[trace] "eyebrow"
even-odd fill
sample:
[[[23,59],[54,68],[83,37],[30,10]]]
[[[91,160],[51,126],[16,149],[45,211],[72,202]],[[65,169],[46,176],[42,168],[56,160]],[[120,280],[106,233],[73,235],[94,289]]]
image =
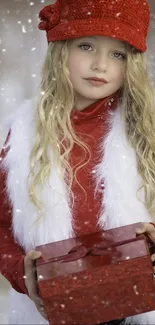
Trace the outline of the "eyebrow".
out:
[[[114,47],[118,47],[121,48],[126,49],[125,45],[121,43],[119,44],[115,44]],[[97,40],[97,37],[93,36],[85,36],[87,37],[82,37],[84,38]]]

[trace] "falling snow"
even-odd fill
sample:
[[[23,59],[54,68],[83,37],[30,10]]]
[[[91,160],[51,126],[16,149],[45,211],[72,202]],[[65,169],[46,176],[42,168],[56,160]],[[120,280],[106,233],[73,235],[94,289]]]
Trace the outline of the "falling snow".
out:
[[[137,285],[134,285],[133,288],[136,295],[139,295],[138,288],[137,290]]]
[[[61,308],[64,309],[65,308],[65,304],[61,304]]]
[[[1,105],[0,120],[2,121],[5,115],[14,112],[19,104],[26,98],[30,98],[37,84],[39,76],[39,72],[45,48],[44,43],[36,27],[36,19],[39,6],[41,10],[43,4],[47,5],[47,0],[30,1],[16,0],[11,1],[12,6],[8,9],[7,1],[1,0],[5,5],[4,9],[1,10],[1,30],[0,43],[1,47],[0,64],[0,69],[2,72],[0,83],[0,93]],[[151,30],[148,41],[150,45],[150,49],[147,53],[151,79],[155,85],[155,55],[154,57],[155,49],[154,43],[155,23],[155,13],[152,12],[151,17]],[[0,323],[5,325],[5,312],[0,305]],[[4,130],[0,124],[0,146],[2,147],[4,140]],[[137,285],[134,285],[133,288],[135,295],[139,295]],[[3,254],[3,259],[12,258],[12,254]],[[101,301],[104,307],[109,305],[110,301]],[[119,12],[115,15],[118,19],[122,19]],[[21,214],[23,212],[19,209],[15,209],[17,213]],[[92,11],[86,12],[91,18]],[[65,304],[61,304],[61,308],[65,310]],[[66,324],[65,320],[61,319],[61,324]],[[14,308],[11,312],[16,315],[16,311]],[[92,169],[92,174],[96,174],[96,170]],[[17,37],[12,37],[12,30]],[[104,189],[104,184],[101,184],[101,190]],[[90,10],[92,10],[91,7],[93,2],[90,1]],[[71,34],[75,35],[75,30],[73,29]],[[69,300],[73,300],[73,296],[69,296]],[[83,276],[86,281],[88,276]],[[131,259],[127,255],[126,260]],[[42,274],[38,278],[43,279]],[[55,287],[55,281],[51,284]],[[66,290],[66,294],[70,294],[70,292]],[[53,303],[57,308],[57,302]],[[18,178],[15,183],[19,184]],[[73,277],[74,280],[77,280],[77,277]],[[52,81],[57,81],[54,77]],[[26,279],[25,274],[22,278]],[[40,95],[44,95],[43,91]],[[112,106],[110,102],[108,106]],[[119,144],[115,146],[119,148]],[[125,155],[122,159],[126,159]],[[3,238],[7,239],[7,235]],[[99,282],[103,282],[101,278]],[[135,311],[139,313],[139,309]],[[94,300],[97,299],[94,295]],[[0,158],[1,163],[2,158]]]

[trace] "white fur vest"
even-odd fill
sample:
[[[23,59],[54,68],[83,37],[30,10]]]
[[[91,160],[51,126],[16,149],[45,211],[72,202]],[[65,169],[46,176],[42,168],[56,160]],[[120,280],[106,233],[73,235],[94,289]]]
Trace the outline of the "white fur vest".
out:
[[[44,202],[46,208],[44,212],[44,217],[42,221],[34,225],[37,217],[37,209],[29,202],[26,182],[29,171],[29,155],[35,139],[36,134],[33,102],[30,100],[26,100],[20,110],[11,119],[11,136],[9,141],[10,149],[4,161],[4,167],[8,172],[7,185],[8,194],[13,206],[13,214],[12,219],[14,236],[26,252],[30,249],[39,245],[69,238],[74,236],[72,225],[72,213],[69,199],[64,182],[60,181],[56,167],[52,170],[49,182],[46,183],[42,191],[38,189],[38,195]],[[139,222],[152,221],[144,205],[137,198],[136,193],[141,181],[141,179],[137,172],[136,157],[134,150],[129,145],[126,139],[124,125],[121,116],[121,106],[114,112],[109,113],[109,132],[103,140],[101,144],[101,158],[98,165],[94,166],[96,181],[96,191],[101,181],[104,182],[105,188],[103,193],[102,208],[98,217],[99,222],[101,229],[107,229]],[[12,289],[12,298],[11,313],[9,323],[14,324],[49,324],[40,315],[36,309],[32,301],[25,295],[20,294]],[[126,323],[141,324],[155,324],[155,311],[126,319]],[[143,192],[140,196],[143,197]]]

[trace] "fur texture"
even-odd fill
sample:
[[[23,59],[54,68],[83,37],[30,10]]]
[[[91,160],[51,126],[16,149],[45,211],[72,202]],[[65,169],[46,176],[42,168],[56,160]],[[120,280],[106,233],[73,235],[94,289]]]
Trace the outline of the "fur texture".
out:
[[[8,172],[7,187],[10,200],[13,206],[13,228],[14,236],[23,248],[27,251],[36,247],[37,246],[51,242],[69,238],[69,237],[73,236],[71,218],[71,212],[69,206],[69,200],[65,188],[65,184],[59,179],[56,168],[52,171],[49,182],[46,182],[45,188],[38,187],[38,195],[41,200],[43,200],[45,208],[44,213],[44,217],[41,221],[37,221],[38,217],[37,209],[29,202],[27,187],[27,179],[29,172],[29,156],[35,137],[35,123],[31,101],[26,101],[21,110],[17,112],[11,127],[11,135],[9,143],[10,149],[4,161],[3,166]]]
[[[51,173],[49,183],[45,184],[44,188],[38,188],[38,195],[45,203],[44,217],[40,222],[35,223],[38,217],[36,208],[29,202],[26,182],[29,171],[29,163],[28,159],[32,148],[36,133],[33,107],[32,102],[27,100],[11,121],[11,137],[9,143],[11,149],[4,160],[3,165],[8,174],[7,185],[8,194],[13,207],[13,232],[16,239],[26,252],[36,246],[73,237],[74,233],[72,227],[72,223],[74,211],[71,210],[70,203],[67,193],[65,183],[60,181],[56,167]],[[136,193],[140,185],[141,181],[140,177],[137,172],[136,157],[134,150],[129,145],[126,138],[123,122],[121,116],[121,107],[118,107],[116,111],[109,114],[109,132],[100,145],[101,159],[97,166],[95,175],[96,189],[94,195],[98,189],[100,182],[104,182],[105,188],[103,193],[102,208],[98,217],[98,222],[101,229],[108,229],[138,222],[152,221],[143,203],[137,199]],[[17,293],[12,288],[12,308],[9,323],[14,324],[48,324],[39,314],[33,303],[27,296]],[[151,312],[126,319],[126,324],[154,324],[155,312]],[[141,199],[143,199],[143,193],[141,192]],[[24,315],[28,316],[24,320]]]

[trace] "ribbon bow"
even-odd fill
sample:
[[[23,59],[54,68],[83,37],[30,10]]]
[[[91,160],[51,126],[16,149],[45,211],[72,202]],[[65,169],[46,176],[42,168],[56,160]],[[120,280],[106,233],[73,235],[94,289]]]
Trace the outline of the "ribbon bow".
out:
[[[39,23],[38,27],[40,30],[44,30],[48,31],[53,28],[59,23],[60,19],[59,0],[56,0],[58,1],[54,4],[46,6],[40,11],[39,16],[40,20],[43,20]]]
[[[107,253],[111,251],[112,254],[115,255],[115,258],[121,256],[121,253],[118,249],[117,251],[117,246],[122,246],[122,245],[137,241],[144,238],[143,236],[138,236],[138,237],[131,239],[125,240],[118,242],[101,242],[92,246],[93,247],[89,248],[83,245],[74,246],[68,253],[68,254],[61,256],[53,258],[45,259],[47,260],[42,260],[41,264],[44,264],[56,262],[66,263],[67,262],[76,261],[85,257],[89,255],[98,256],[103,256],[107,254]]]
[[[47,259],[41,262],[41,264],[46,264],[50,262],[51,263],[60,261],[60,262],[64,263],[72,261],[76,261],[85,257],[88,255],[105,255],[105,243],[101,243],[96,245],[95,245],[91,248],[86,247],[83,245],[79,245],[72,248],[68,253],[68,254],[53,258]]]

